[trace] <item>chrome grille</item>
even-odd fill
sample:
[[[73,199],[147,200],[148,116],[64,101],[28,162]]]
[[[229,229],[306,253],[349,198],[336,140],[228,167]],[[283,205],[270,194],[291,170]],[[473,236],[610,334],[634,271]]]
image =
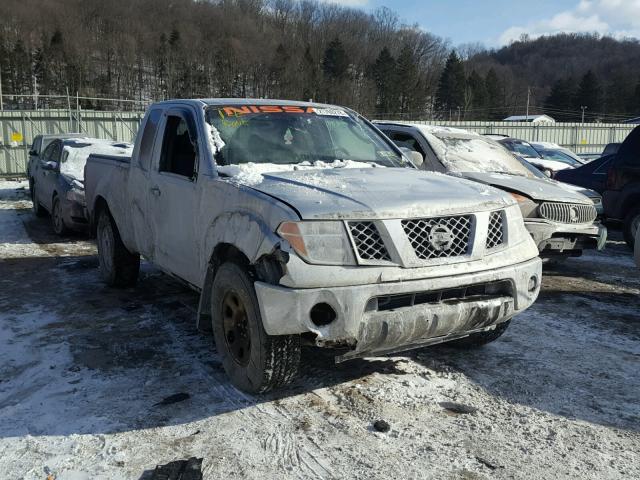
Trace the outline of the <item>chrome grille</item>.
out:
[[[349,222],[348,226],[359,256],[363,260],[390,260],[389,254],[384,244],[376,227],[373,222]]]
[[[443,217],[403,220],[402,226],[418,258],[424,260],[454,257],[468,254],[472,221],[470,216],[454,216],[452,217]]]
[[[503,220],[504,212],[502,211],[495,211],[490,214],[488,230],[486,244],[486,248],[489,249],[496,248],[504,243],[504,224]]]
[[[574,224],[579,223],[592,223],[597,217],[597,212],[594,205],[589,205],[565,203],[545,202],[540,205],[539,212],[542,217],[548,220],[560,223]]]

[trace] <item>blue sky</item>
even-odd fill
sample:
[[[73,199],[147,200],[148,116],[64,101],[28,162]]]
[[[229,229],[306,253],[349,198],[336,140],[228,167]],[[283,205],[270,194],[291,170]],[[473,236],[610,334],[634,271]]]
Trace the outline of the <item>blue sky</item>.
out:
[[[325,0],[358,8],[369,10],[384,6],[398,12],[403,22],[411,24],[417,23],[420,27],[437,35],[451,40],[454,45],[479,42],[491,47],[504,45],[526,33],[533,37],[560,32],[595,32],[619,37],[640,37],[640,0],[475,0]]]

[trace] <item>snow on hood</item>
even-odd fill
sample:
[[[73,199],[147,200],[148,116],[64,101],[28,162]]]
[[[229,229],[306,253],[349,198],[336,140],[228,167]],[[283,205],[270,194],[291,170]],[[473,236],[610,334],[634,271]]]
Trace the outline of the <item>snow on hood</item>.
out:
[[[333,168],[324,170],[291,170],[264,174],[261,183],[253,184],[252,188],[279,199],[295,208],[303,219],[366,218],[370,219],[393,218],[412,218],[467,213],[500,208],[515,204],[515,200],[508,194],[484,185],[438,173],[406,168]]]
[[[298,164],[247,163],[222,166],[217,167],[218,172],[224,175],[231,177],[234,182],[250,186],[256,185],[262,182],[265,174],[281,172],[317,170],[344,168],[385,168],[376,164],[352,161],[353,160],[336,160],[330,163],[321,161],[309,162],[302,162]],[[320,179],[324,176],[320,174],[316,177]]]
[[[544,159],[540,158],[526,157],[522,157],[527,161],[535,165],[539,165],[545,168],[552,169],[550,170],[556,171],[573,168],[575,168],[570,165],[562,162],[557,161]]]
[[[133,145],[127,143],[90,138],[75,138],[64,141],[62,161],[60,167],[60,173],[67,176],[82,182],[84,181],[84,170],[88,157],[92,154],[99,154],[115,156],[132,156]],[[66,152],[66,159],[64,154]]]
[[[507,174],[495,173],[487,173],[465,172],[464,177],[476,181],[499,188],[522,194],[538,201],[564,202],[571,203],[589,204],[593,202],[580,192],[565,187],[560,182],[539,178],[531,178]]]

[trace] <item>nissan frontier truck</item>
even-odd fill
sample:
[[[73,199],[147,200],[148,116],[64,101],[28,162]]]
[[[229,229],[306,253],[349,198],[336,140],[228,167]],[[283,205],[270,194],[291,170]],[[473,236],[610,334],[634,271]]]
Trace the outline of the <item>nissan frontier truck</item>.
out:
[[[234,386],[254,394],[285,385],[296,376],[302,344],[335,349],[336,361],[408,350],[445,342],[468,348],[497,340],[515,315],[529,307],[539,295],[541,264],[536,246],[524,225],[520,208],[512,195],[471,181],[415,169],[408,157],[367,120],[348,108],[322,104],[273,100],[212,99],[167,101],[151,105],[144,118],[131,156],[91,155],[85,170],[86,207],[97,238],[100,272],[109,286],[132,287],[137,280],[141,257],[200,292],[197,327],[213,332],[216,349]]]

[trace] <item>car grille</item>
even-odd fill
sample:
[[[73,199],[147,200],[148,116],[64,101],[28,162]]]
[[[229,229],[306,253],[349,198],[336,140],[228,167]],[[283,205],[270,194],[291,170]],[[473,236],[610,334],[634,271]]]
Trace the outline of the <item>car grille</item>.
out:
[[[503,218],[504,214],[503,211],[495,211],[490,214],[488,230],[486,244],[486,248],[490,249],[498,247],[504,243],[504,223]]]
[[[548,220],[560,223],[574,224],[579,223],[592,223],[597,217],[597,212],[594,205],[588,205],[564,203],[545,202],[540,205],[539,212],[542,217]]]
[[[472,221],[471,216],[454,216],[450,217],[443,217],[403,220],[402,226],[418,258],[424,260],[454,257],[465,255],[469,252],[469,244]]]
[[[359,256],[363,260],[390,260],[390,256],[378,231],[378,230],[373,222],[349,222],[348,226]]]

